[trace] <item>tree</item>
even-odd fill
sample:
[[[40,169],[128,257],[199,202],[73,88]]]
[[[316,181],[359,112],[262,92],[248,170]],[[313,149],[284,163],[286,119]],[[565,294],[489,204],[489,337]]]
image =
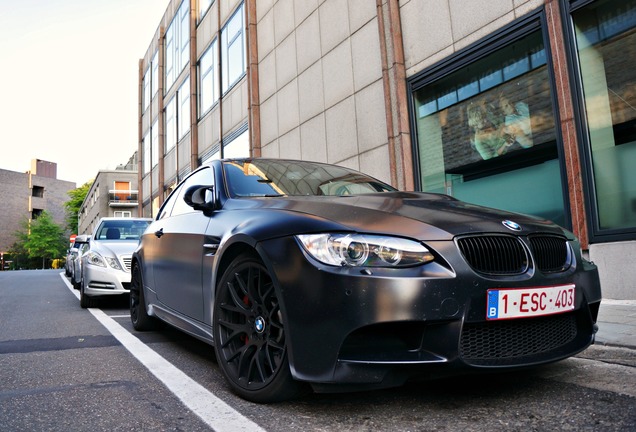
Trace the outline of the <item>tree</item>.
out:
[[[66,224],[67,230],[72,234],[78,234],[78,213],[92,185],[93,181],[89,181],[78,188],[72,190],[67,193],[71,200],[65,202],[64,205],[66,209]]]
[[[22,223],[22,230],[15,233],[17,241],[12,248],[18,251],[23,251],[29,258],[33,259],[37,258],[42,260],[42,268],[46,268],[46,261],[63,257],[67,248],[67,241],[64,229],[55,223],[49,213],[43,211],[37,218],[31,221],[25,219]]]

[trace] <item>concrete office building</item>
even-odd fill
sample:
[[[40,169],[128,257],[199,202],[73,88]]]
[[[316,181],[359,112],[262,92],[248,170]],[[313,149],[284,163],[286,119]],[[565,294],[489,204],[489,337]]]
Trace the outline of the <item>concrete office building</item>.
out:
[[[210,158],[245,156],[300,158],[339,164],[365,171],[402,189],[446,193],[466,201],[549,218],[572,230],[600,268],[605,297],[636,299],[636,267],[631,264],[636,248],[636,84],[636,0],[171,0],[140,64],[139,161],[140,207],[144,216],[153,216],[169,192],[188,173]]]
[[[37,159],[33,159],[31,165],[31,169],[25,172],[17,172],[0,169],[0,201],[2,205],[2,213],[0,219],[0,251],[4,255],[17,240],[14,235],[16,231],[22,231],[22,221],[35,219],[44,211],[50,214],[54,222],[62,227],[66,226],[66,211],[63,203],[69,200],[68,192],[76,188],[76,183],[57,179],[57,163]]]
[[[78,215],[78,234],[90,234],[97,225],[102,217],[138,217],[139,213],[138,173],[137,168],[138,163],[137,152],[135,152],[126,164],[122,164],[113,170],[99,170],[80,208]]]

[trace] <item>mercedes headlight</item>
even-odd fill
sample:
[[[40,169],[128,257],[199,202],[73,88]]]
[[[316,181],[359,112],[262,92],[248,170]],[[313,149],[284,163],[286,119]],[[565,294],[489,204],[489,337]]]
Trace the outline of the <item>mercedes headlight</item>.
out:
[[[424,245],[415,241],[396,237],[372,235],[329,233],[322,234],[312,234],[296,236],[305,250],[315,259],[325,264],[335,266],[364,267],[406,267],[418,265],[433,261],[434,257]]]
[[[89,264],[102,267],[107,267],[107,265],[117,270],[122,270],[117,259],[112,257],[104,257],[100,254],[94,251],[90,251],[86,253],[86,262]]]

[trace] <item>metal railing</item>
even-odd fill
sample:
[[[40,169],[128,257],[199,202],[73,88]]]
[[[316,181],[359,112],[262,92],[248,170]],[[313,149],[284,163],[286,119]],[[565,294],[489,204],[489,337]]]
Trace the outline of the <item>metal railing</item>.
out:
[[[109,190],[109,206],[131,206],[138,205],[139,194],[139,190]]]

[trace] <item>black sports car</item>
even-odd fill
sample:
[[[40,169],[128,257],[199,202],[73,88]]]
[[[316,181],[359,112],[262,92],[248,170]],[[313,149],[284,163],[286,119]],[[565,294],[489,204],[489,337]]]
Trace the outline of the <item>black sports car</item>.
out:
[[[364,174],[337,166],[300,161],[257,159],[212,161],[190,174],[170,195],[144,234],[132,261],[131,318],[136,330],[150,329],[158,318],[214,346],[218,363],[232,389],[243,398],[258,402],[273,402],[292,398],[310,387],[319,392],[381,388],[403,384],[406,380],[446,373],[502,370],[533,366],[564,359],[586,349],[594,340],[601,293],[596,266],[582,258],[579,243],[571,233],[549,221],[465,203],[444,195],[400,191]]]

